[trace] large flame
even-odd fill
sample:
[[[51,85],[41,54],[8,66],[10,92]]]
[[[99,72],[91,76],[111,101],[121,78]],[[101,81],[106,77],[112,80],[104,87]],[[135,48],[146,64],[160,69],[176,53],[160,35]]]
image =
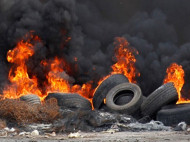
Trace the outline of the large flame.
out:
[[[91,100],[92,98],[93,89],[92,88],[92,81],[88,82],[87,83],[82,85],[83,86],[77,85],[72,86],[71,91],[71,92],[80,94],[82,96],[86,98]]]
[[[77,85],[72,85],[69,81],[69,77],[67,74],[68,71],[70,71],[70,65],[63,59],[56,57],[54,59],[41,61],[42,66],[47,66],[49,70],[47,76],[46,74],[47,82],[49,83],[44,83],[45,92],[42,94],[41,90],[38,87],[37,79],[35,76],[31,77],[29,77],[27,70],[26,61],[27,61],[29,57],[33,56],[35,52],[33,43],[37,42],[41,42],[40,38],[37,36],[33,36],[32,31],[31,33],[26,35],[27,40],[26,41],[22,40],[19,42],[13,50],[9,50],[7,54],[7,61],[13,64],[9,72],[9,78],[10,84],[5,87],[3,91],[3,97],[5,98],[9,98],[16,99],[24,95],[31,94],[35,94],[39,96],[42,101],[50,92],[75,93],[77,93],[86,98],[90,100],[91,104],[92,102],[92,82],[86,82],[88,83],[81,85],[83,86]],[[77,58],[75,56],[74,60],[77,62]]]
[[[82,85],[82,86],[75,84],[77,85],[71,85],[73,84],[69,83],[69,76],[67,75],[67,71],[70,70],[70,64],[69,66],[67,62],[66,64],[66,61],[57,57],[54,58],[54,59],[47,61],[41,61],[42,65],[46,66],[50,66],[50,70],[46,76],[47,80],[48,80],[48,84],[46,84],[46,95],[51,92],[69,93],[77,93],[82,96],[86,98],[91,102],[92,102],[92,98],[91,94],[92,90],[92,82],[87,82],[87,83]],[[77,59],[76,57],[75,59]]]
[[[164,80],[164,84],[169,82],[173,82],[176,89],[178,93],[178,99],[177,104],[188,103],[190,103],[190,100],[183,98],[181,94],[181,90],[184,84],[184,71],[182,66],[175,63],[171,64],[167,69],[166,72],[167,74]]]
[[[112,72],[108,75],[102,78],[98,81],[98,86],[95,88],[94,93],[95,93],[97,89],[103,81],[110,77],[111,75],[116,74],[122,74],[126,76],[128,78],[129,82],[136,83],[136,79],[135,81],[136,76],[140,76],[140,73],[136,70],[135,65],[136,61],[135,54],[138,54],[138,51],[134,49],[130,48],[129,49],[129,44],[127,40],[123,37],[117,37],[115,40],[114,44],[115,46],[115,55],[117,62],[113,65],[111,66],[112,70]],[[106,102],[105,98],[104,100],[104,104]]]
[[[27,59],[33,55],[34,53],[34,45],[30,43],[38,41],[39,42],[40,40],[38,36],[34,36],[31,34],[28,35],[26,35],[28,39],[27,41],[21,40],[16,46],[13,50],[9,50],[7,54],[7,58],[8,62],[12,63],[13,65],[9,72],[9,77],[10,85],[7,85],[3,91],[3,94],[5,98],[10,98],[15,99],[27,94],[37,94],[38,96],[42,96],[41,92],[38,88],[37,79],[34,75],[31,79],[29,76],[27,72],[27,68],[26,63]]]
[[[46,66],[50,66],[50,70],[46,76],[46,77],[48,81],[48,85],[46,89],[47,93],[50,92],[69,92],[70,90],[70,86],[68,80],[67,81],[66,76],[68,79],[68,75],[65,72],[63,68],[67,67],[66,66],[66,62],[63,60],[56,57],[55,58],[54,60],[50,60],[49,62],[45,61],[42,61],[41,63]]]
[[[128,78],[129,82],[136,83],[136,79],[135,81],[136,76],[140,76],[140,73],[136,70],[135,65],[136,61],[135,54],[138,54],[138,51],[134,49],[130,48],[129,49],[129,44],[127,40],[123,37],[117,37],[115,40],[114,44],[115,46],[115,55],[117,62],[113,65],[111,66],[112,70],[112,72],[108,75],[100,79],[98,83],[98,86],[105,80],[111,76],[111,75],[116,74],[122,74],[126,76]],[[95,89],[96,90],[98,87]]]
[[[8,51],[7,58],[8,62],[12,63],[13,65],[9,72],[9,76],[10,84],[5,87],[3,94],[5,98],[12,98],[16,99],[23,95],[30,94],[35,94],[39,96],[43,100],[48,93],[52,92],[73,93],[77,93],[86,98],[88,98],[92,104],[92,100],[94,89],[92,89],[92,81],[82,85],[74,84],[70,83],[69,78],[67,74],[70,69],[71,71],[70,65],[63,59],[57,57],[53,58],[55,59],[42,61],[41,64],[45,66],[49,69],[48,73],[46,75],[47,81],[44,85],[45,91],[42,95],[41,89],[38,88],[37,79],[35,76],[29,77],[27,70],[26,62],[29,57],[33,56],[35,51],[34,49],[35,45],[31,43],[36,41],[41,42],[38,36],[30,35],[27,41],[21,40],[13,50]],[[137,83],[135,79],[136,75],[140,75],[136,70],[134,65],[136,61],[134,54],[138,54],[138,52],[129,48],[129,45],[126,39],[121,37],[117,37],[115,43],[115,56],[117,61],[112,67],[112,72],[107,76],[101,79],[98,84],[99,85],[112,74],[124,74],[128,78],[129,82]],[[76,62],[79,60],[75,57],[74,60]]]
[[[136,70],[135,65],[136,61],[135,54],[138,54],[138,51],[133,48],[129,48],[129,44],[127,40],[123,37],[117,37],[114,43],[115,47],[115,54],[117,61],[112,67],[113,72],[112,70],[111,74],[122,74],[126,76],[128,78],[129,82],[136,83],[135,77],[138,76],[140,76],[140,73]]]
[[[54,92],[69,93],[78,93],[84,97],[87,98],[91,97],[90,96],[90,94],[92,86],[92,82],[88,82],[88,83],[81,85],[83,86],[77,85],[73,85],[70,83],[69,82],[70,77],[67,75],[67,71],[70,70],[70,65],[64,60],[60,58],[56,57],[54,59],[47,61],[41,61],[42,65],[46,66],[50,66],[50,69],[47,75],[46,74],[47,81],[48,79],[48,84],[46,88],[47,94],[50,92]]]

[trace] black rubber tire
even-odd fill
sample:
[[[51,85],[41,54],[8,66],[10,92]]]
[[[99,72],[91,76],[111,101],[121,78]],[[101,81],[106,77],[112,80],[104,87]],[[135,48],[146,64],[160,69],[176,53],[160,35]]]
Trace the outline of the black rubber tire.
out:
[[[156,120],[163,122],[164,125],[169,126],[173,126],[181,122],[186,122],[189,126],[190,122],[190,104],[180,104],[176,105],[177,104],[173,105],[169,105],[164,107],[159,111],[158,111]]]
[[[67,93],[49,93],[45,100],[47,100],[51,98],[53,98],[57,99],[58,105],[59,106],[63,109],[66,108],[76,109],[87,110],[92,110],[92,107],[90,101],[83,97],[77,94]]]
[[[147,97],[143,96],[143,102],[146,101]]]
[[[101,83],[100,85],[96,90],[93,97],[93,105],[95,109],[99,109],[102,104],[104,99],[105,99],[107,94],[111,89],[117,85],[121,84],[122,83],[128,82],[128,80],[124,75],[120,74],[115,74],[113,75],[112,75]]]
[[[131,101],[133,97],[133,93],[125,93],[120,95],[114,99],[114,103],[118,105],[123,105],[130,102]]]
[[[29,103],[32,104],[41,104],[40,98],[36,95],[32,94],[28,94],[30,95],[25,95],[20,97],[20,101],[24,101]]]
[[[142,104],[141,107],[141,111],[143,116],[148,116],[153,117],[161,108],[162,107],[170,103],[170,102],[177,101],[178,97],[178,94],[175,87],[174,88],[174,84],[170,82],[171,83],[167,83],[161,86],[149,95],[146,99]]]
[[[135,84],[131,83],[123,83],[121,84],[120,84],[111,89],[106,96],[106,104],[109,109],[122,113],[125,113],[130,115],[134,114],[137,110],[140,110],[141,103],[143,102],[143,98],[142,93],[140,87]],[[130,99],[130,101],[123,105],[119,105],[115,104],[114,99],[117,95],[121,95],[118,93],[122,93],[122,91],[132,91],[133,93],[133,97],[131,101]]]
[[[123,94],[119,96],[114,100],[115,104],[122,105],[127,103],[131,101],[133,97],[133,93],[127,93]],[[143,96],[143,102],[147,99],[145,98],[147,97]]]

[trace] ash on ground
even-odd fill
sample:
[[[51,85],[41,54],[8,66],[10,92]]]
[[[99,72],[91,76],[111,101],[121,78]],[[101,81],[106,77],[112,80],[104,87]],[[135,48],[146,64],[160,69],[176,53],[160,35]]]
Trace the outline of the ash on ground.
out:
[[[20,130],[30,132],[37,130],[41,133],[40,134],[56,132],[54,133],[68,133],[81,131],[86,132],[98,132],[103,131],[113,133],[113,132],[128,131],[137,131],[135,132],[142,131],[170,131],[174,129],[172,127],[164,126],[163,123],[157,121],[153,121],[153,120],[149,122],[144,124],[140,123],[132,117],[128,115],[122,114],[105,112],[101,111],[94,110],[92,111],[80,110],[64,109],[60,109],[60,112],[62,116],[63,117],[55,121],[51,124],[38,124],[22,125],[22,127],[20,127]]]

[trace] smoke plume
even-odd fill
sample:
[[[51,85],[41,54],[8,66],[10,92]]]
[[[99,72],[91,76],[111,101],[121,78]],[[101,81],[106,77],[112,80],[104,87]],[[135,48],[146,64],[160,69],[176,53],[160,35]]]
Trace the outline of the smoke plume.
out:
[[[0,57],[0,83],[1,88],[6,84],[8,71],[10,65],[6,60],[6,55],[8,50],[13,49],[17,42],[24,37],[25,34],[32,31],[42,39],[43,43],[37,45],[35,55],[27,61],[27,65],[29,69],[29,75],[36,75],[41,82],[46,79],[44,75],[46,71],[39,63],[43,60],[48,60],[57,56],[66,60],[72,66],[72,71],[67,71],[68,76],[75,79],[74,83],[81,84],[92,80],[96,83],[100,78],[108,74],[111,70],[110,66],[115,62],[112,59],[114,55],[114,48],[113,43],[115,37],[122,36],[126,38],[132,47],[136,48],[140,52],[137,57],[136,67],[141,74],[137,81],[146,97],[148,95],[163,83],[166,69],[172,62],[176,62],[182,65],[185,71],[185,81],[184,94],[188,94],[190,71],[189,62],[190,64],[190,20],[188,17],[190,13],[189,5],[190,1],[186,0],[169,0],[165,1],[155,0],[132,1],[128,0],[79,0],[37,0],[33,1],[29,0],[14,0],[10,1],[4,0],[0,0],[0,46],[1,50]]]

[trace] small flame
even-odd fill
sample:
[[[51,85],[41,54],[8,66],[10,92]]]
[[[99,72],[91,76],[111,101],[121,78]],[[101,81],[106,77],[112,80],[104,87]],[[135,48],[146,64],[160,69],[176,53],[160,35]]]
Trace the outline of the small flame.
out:
[[[104,98],[104,104],[106,104],[106,98]]]
[[[92,97],[91,95],[92,93],[92,82],[86,82],[88,83],[81,85],[83,86],[77,85],[72,86],[71,91],[71,92],[80,94],[82,96],[88,99]]]
[[[178,94],[178,99],[177,104],[188,103],[190,103],[190,100],[188,100],[182,97],[181,92],[181,90],[184,84],[184,71],[182,66],[175,63],[171,64],[167,69],[166,72],[167,74],[164,80],[164,84],[169,82],[173,82]]]
[[[94,82],[87,82],[87,83],[82,85],[82,88],[80,85],[76,85],[72,86],[71,90],[69,91],[73,93],[78,93],[79,94],[90,101],[91,102],[92,110],[94,110],[94,108],[92,100],[92,96],[93,92],[94,92],[92,88],[92,83]]]
[[[77,62],[78,60],[78,58],[76,57],[74,57],[74,61]]]
[[[13,63],[13,65],[9,72],[9,80],[11,84],[6,86],[4,90],[3,89],[3,94],[5,98],[10,98],[15,99],[20,97],[21,96],[29,94],[37,94],[38,96],[42,96],[42,94],[40,90],[38,88],[37,79],[34,75],[31,79],[29,76],[27,72],[27,69],[26,62],[30,56],[31,57],[34,53],[34,45],[30,43],[32,42],[36,42],[36,41],[40,42],[40,38],[37,36],[33,36],[31,32],[28,36],[27,34],[26,36],[28,39],[27,41],[21,40],[16,46],[13,50],[9,50],[7,54],[7,58],[8,62]]]

